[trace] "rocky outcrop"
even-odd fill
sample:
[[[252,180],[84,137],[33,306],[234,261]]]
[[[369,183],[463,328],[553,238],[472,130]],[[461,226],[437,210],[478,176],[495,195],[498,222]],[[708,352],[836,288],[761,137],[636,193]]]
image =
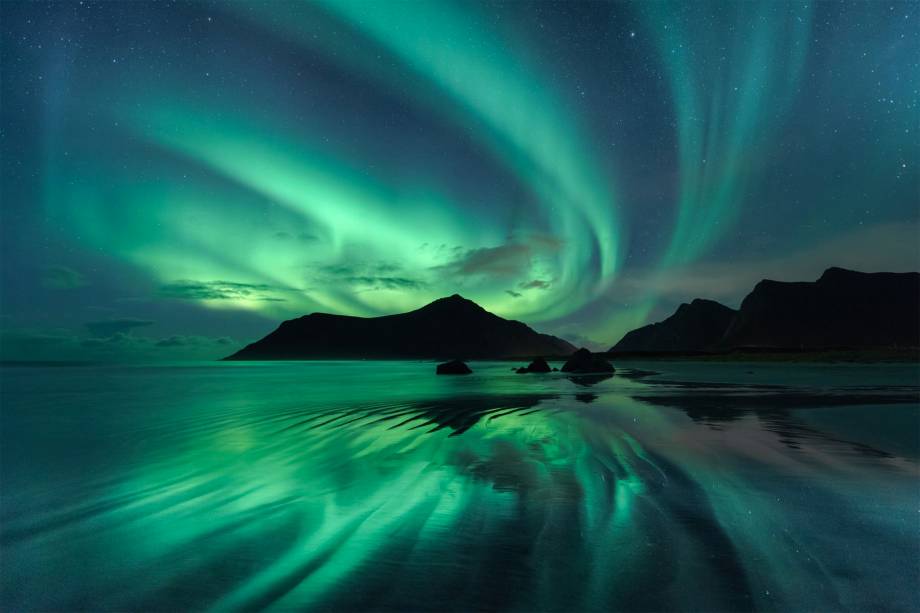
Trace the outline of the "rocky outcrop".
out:
[[[591,352],[585,348],[581,348],[574,353],[566,362],[562,368],[562,372],[575,373],[613,373],[615,370],[612,364],[603,357],[597,354]]]
[[[460,360],[453,360],[445,363],[438,364],[436,368],[436,374],[441,375],[460,375],[471,374],[472,370],[467,365],[467,364]]]
[[[515,371],[519,374],[536,373],[546,373],[551,372],[551,368],[544,358],[539,357],[534,360],[526,367],[521,367]]]

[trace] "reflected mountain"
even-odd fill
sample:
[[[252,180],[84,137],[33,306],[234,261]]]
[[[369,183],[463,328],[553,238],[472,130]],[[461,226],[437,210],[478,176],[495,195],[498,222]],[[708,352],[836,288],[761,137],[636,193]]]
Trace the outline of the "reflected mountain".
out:
[[[281,431],[300,429],[306,431],[351,426],[387,425],[390,430],[405,428],[409,430],[426,429],[424,433],[432,433],[448,427],[452,431],[450,436],[459,436],[471,428],[482,419],[494,419],[513,414],[522,415],[541,410],[537,406],[541,401],[558,398],[556,394],[527,394],[523,395],[481,395],[413,402],[400,405],[381,406],[376,404],[351,407],[340,411],[331,417],[329,413],[309,417],[286,427]]]
[[[805,389],[779,385],[756,385],[731,383],[664,381],[651,380],[647,382],[655,392],[634,394],[632,398],[651,405],[680,409],[692,420],[716,430],[723,430],[730,424],[739,422],[754,415],[765,429],[777,435],[782,443],[793,449],[800,449],[805,438],[846,445],[861,455],[876,457],[892,457],[889,453],[865,444],[842,439],[808,426],[795,412],[799,410],[854,406],[881,405],[916,405],[920,400],[920,386],[859,386],[831,389]]]
[[[632,380],[640,380],[652,376],[661,374],[661,372],[638,369],[617,369],[616,376]]]
[[[577,375],[568,376],[568,379],[577,385],[585,387],[593,386],[603,381],[611,378],[614,374],[601,373],[597,374]]]

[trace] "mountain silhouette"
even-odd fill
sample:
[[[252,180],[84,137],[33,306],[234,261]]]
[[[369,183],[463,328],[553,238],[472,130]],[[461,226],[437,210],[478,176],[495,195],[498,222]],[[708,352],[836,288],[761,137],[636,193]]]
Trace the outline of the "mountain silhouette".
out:
[[[785,282],[762,280],[744,300],[720,343],[721,347],[763,347],[817,349],[852,348],[920,347],[920,273],[865,273],[829,267],[816,282]]]
[[[816,282],[787,282],[763,280],[748,294],[737,311],[713,301],[698,299],[689,304],[682,304],[673,315],[662,321],[629,332],[609,351],[614,352],[675,352],[726,351],[740,348],[818,350],[849,349],[873,349],[920,346],[920,273],[864,273],[838,268],[828,268]]]
[[[714,301],[698,298],[689,303],[680,304],[676,312],[663,321],[647,325],[627,333],[610,351],[663,352],[689,352],[704,351],[715,347],[721,340],[737,312],[733,309]]]
[[[476,359],[534,356],[559,356],[571,354],[575,348],[563,339],[537,332],[522,322],[504,319],[487,311],[474,302],[455,294],[408,313],[369,318],[319,313],[315,313],[284,322],[273,332],[224,359],[231,360],[367,359],[448,358]]]

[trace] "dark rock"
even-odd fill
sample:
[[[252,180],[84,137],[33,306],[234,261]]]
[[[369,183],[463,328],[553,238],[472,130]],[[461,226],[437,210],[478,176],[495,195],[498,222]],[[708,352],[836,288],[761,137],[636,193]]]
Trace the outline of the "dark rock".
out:
[[[453,360],[438,365],[436,369],[436,374],[441,375],[458,375],[471,374],[472,370],[462,361],[458,360]]]
[[[551,368],[544,358],[538,357],[529,364],[527,368],[529,372],[538,373],[544,373],[551,372]]]
[[[574,353],[562,367],[562,372],[581,373],[612,373],[616,370],[606,359],[599,355],[592,353],[585,348],[581,348]]]
[[[519,374],[534,373],[543,373],[552,372],[548,364],[544,358],[539,357],[534,360],[526,367],[518,368],[516,372]]]
[[[567,355],[575,349],[570,343],[556,337],[539,333],[521,322],[504,319],[487,311],[475,303],[458,295],[453,295],[433,302],[419,309],[407,313],[371,318],[316,313],[284,322],[272,333],[225,359],[232,360],[364,359],[395,359],[444,358],[450,356],[462,356],[467,359],[502,358],[525,355]]]

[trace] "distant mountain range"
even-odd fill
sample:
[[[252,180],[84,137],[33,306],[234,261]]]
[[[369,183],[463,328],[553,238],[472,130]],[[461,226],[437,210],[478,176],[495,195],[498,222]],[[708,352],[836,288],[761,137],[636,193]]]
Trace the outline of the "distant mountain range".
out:
[[[830,267],[816,282],[784,282],[765,280],[758,283],[737,311],[713,301],[698,299],[689,304],[682,304],[673,315],[663,321],[630,331],[609,352],[704,352],[748,348],[820,350],[837,349],[860,349],[920,346],[920,273],[865,273]]]
[[[451,358],[474,359],[540,356],[569,356],[576,348],[560,338],[536,332],[522,322],[504,319],[485,310],[474,302],[455,294],[435,301],[419,309],[407,313],[371,318],[315,313],[283,322],[276,330],[225,359],[230,360],[369,359],[386,359]]]
[[[765,280],[758,283],[737,311],[712,300],[698,299],[682,305],[667,319],[628,332],[609,353],[705,353],[747,349],[816,350],[903,348],[920,346],[920,273],[864,273],[830,267],[816,282],[784,282]],[[365,359],[472,359],[570,356],[576,348],[562,339],[537,332],[520,321],[506,320],[456,294],[407,313],[371,318],[315,313],[283,322],[276,330],[225,359],[238,360]]]
[[[704,350],[715,346],[722,338],[726,330],[737,313],[737,311],[712,300],[696,299],[689,304],[681,304],[675,313],[661,322],[650,324],[627,333],[610,351],[662,352],[690,352]]]

